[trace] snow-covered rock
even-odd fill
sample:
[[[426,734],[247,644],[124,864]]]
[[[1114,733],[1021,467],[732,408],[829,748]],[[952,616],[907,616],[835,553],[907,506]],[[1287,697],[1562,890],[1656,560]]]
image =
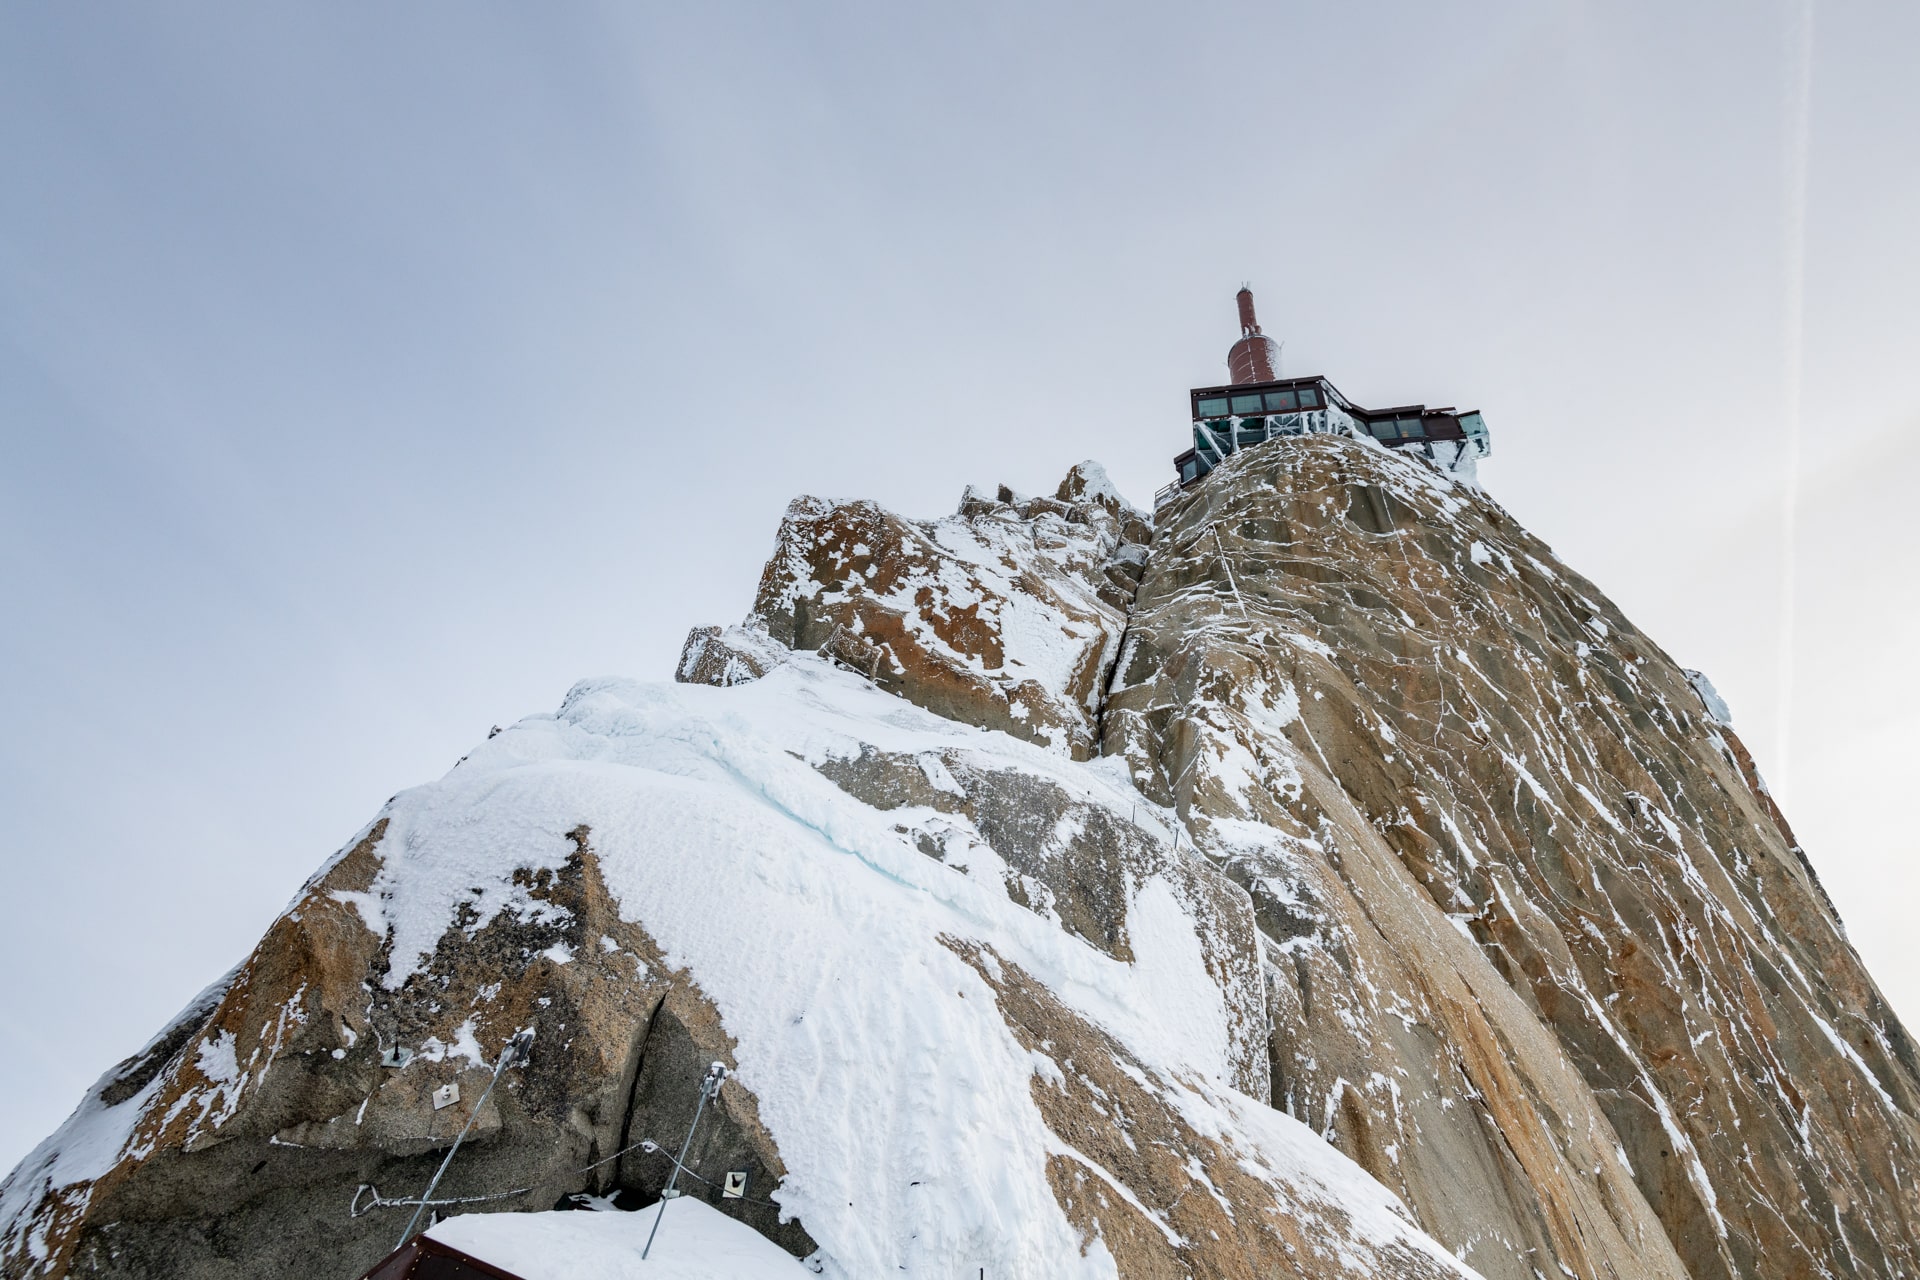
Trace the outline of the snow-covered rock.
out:
[[[797,498],[786,514],[745,630],[764,633],[797,650],[821,652],[867,675],[882,687],[943,715],[1056,747],[1080,759],[1093,754],[1102,689],[1116,655],[1151,530],[1145,518],[1122,499],[1097,463],[1083,463],[1071,470],[1054,497],[1024,498],[1003,487],[993,499],[970,486],[956,515],[930,522],[907,521],[871,503]],[[705,666],[683,664],[683,679],[714,683]],[[689,654],[701,639],[704,628],[689,639]]]
[[[537,1028],[531,1065],[507,1073],[437,1197],[497,1209],[543,1208],[571,1190],[663,1182],[665,1156],[644,1152],[592,1167],[643,1136],[669,1147],[687,1124],[707,1056],[734,1069],[691,1165],[706,1175],[750,1167],[760,1228],[840,1277],[951,1269],[957,1259],[999,1275],[1112,1275],[1114,1248],[1184,1259],[1231,1252],[1320,1275],[1463,1275],[1393,1198],[1305,1127],[1264,1106],[1267,1026],[1257,937],[1247,900],[1112,769],[930,714],[821,659],[800,654],[744,687],[599,681],[575,688],[557,715],[528,718],[487,740],[441,781],[403,793],[314,882],[131,1101],[130,1122],[110,1129],[92,1100],[6,1184],[14,1269],[216,1275],[223,1239],[265,1271],[327,1255],[348,1275],[381,1256],[410,1207],[369,1207],[417,1193],[467,1113],[429,1100],[448,1081],[476,1100],[504,1041],[523,1025]],[[110,1151],[65,1183],[64,1151]],[[413,1050],[405,1067],[380,1065],[394,1045]]]
[[[1319,1277],[1860,1277],[1920,1274],[1920,1077],[1911,1043],[1861,966],[1722,707],[1485,495],[1419,460],[1361,441],[1319,436],[1249,448],[1145,521],[1086,463],[1049,498],[968,491],[955,517],[917,524],[863,503],[796,502],[743,625],[695,631],[669,684],[597,679],[483,743],[441,780],[402,793],[318,872],[245,961],[89,1093],[73,1116],[0,1185],[0,1274],[25,1276],[357,1275],[389,1249],[456,1134],[472,1128],[434,1197],[451,1238],[528,1241],[594,1214],[540,1214],[570,1196],[652,1199],[691,1120],[709,1061],[733,1072],[703,1117],[682,1179],[704,1203],[824,1275]],[[503,1045],[531,1026],[533,1055],[485,1093]],[[744,1197],[719,1197],[726,1174],[745,1174]]]
[[[1920,1083],[1912,1041],[1873,985],[1717,699],[1484,494],[1405,454],[1328,436],[1246,451],[1164,509],[1103,718],[1106,749],[1156,802],[1175,806],[1203,849],[1249,891],[1269,947],[1275,1104],[1312,1124],[1408,1202],[1425,1227],[1489,1277],[1628,1274],[1706,1277],[1920,1275]]]
[[[771,639],[762,626],[740,625],[723,628],[714,626],[695,627],[688,635],[674,678],[682,682],[728,687],[753,681],[786,660],[789,650]]]

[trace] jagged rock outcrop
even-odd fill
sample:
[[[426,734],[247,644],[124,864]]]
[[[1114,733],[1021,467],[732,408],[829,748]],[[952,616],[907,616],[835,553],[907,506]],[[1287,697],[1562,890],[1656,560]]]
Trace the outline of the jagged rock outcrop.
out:
[[[790,650],[771,639],[756,619],[756,624],[729,627],[707,626],[694,628],[686,638],[674,678],[683,683],[703,684],[726,688],[756,680],[787,659]]]
[[[401,794],[315,878],[244,963],[93,1089],[75,1116],[0,1186],[0,1275],[355,1275],[390,1245],[460,1124],[475,1128],[438,1194],[453,1212],[545,1208],[574,1193],[655,1195],[667,1162],[638,1143],[684,1133],[706,1061],[735,1071],[689,1160],[696,1179],[745,1172],[748,1197],[717,1203],[827,1274],[1120,1275],[1130,1277],[1870,1277],[1920,1274],[1920,1075],[1909,1039],[1874,987],[1726,718],[1665,655],[1479,490],[1370,442],[1311,436],[1249,448],[1145,522],[1085,463],[1048,499],[968,492],[955,517],[913,523],[866,504],[796,501],[745,623],[691,633],[670,686],[599,680],[485,742],[442,780]],[[501,1044],[531,1024],[535,1053],[474,1113]]]
[[[1053,497],[1023,498],[1002,487],[995,499],[969,488],[956,515],[932,522],[906,521],[869,502],[836,502],[803,496],[786,512],[747,625],[794,649],[822,652],[866,674],[885,689],[942,715],[1065,749],[1081,760],[1096,749],[1100,699],[1152,535],[1145,518],[1125,504],[1097,465],[1085,462],[1071,471]],[[684,678],[715,683],[696,662]]]

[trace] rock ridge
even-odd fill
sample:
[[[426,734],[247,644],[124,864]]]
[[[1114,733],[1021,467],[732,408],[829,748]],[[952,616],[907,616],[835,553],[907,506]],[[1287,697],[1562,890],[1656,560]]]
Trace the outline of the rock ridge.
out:
[[[922,1272],[1234,1277],[1872,1277],[1920,1274],[1920,1065],[1708,683],[1675,662],[1482,491],[1413,457],[1342,437],[1297,437],[1241,451],[1147,519],[1085,462],[1048,497],[968,489],[953,516],[913,522],[866,502],[795,499],[743,623],[692,631],[669,686],[598,680],[482,744],[443,779],[400,795],[317,874],[244,962],[91,1091],[74,1117],[0,1186],[0,1274],[242,1276],[327,1258],[350,1278],[391,1244],[393,1211],[365,1199],[423,1185],[468,1110],[433,1104],[445,1084],[475,1100],[506,1038],[534,1025],[536,1055],[481,1111],[452,1189],[472,1212],[545,1208],[574,1196],[653,1196],[665,1170],[636,1140],[683,1129],[706,1060],[735,1069],[693,1168],[745,1172],[749,1199],[714,1202],[829,1276]]]

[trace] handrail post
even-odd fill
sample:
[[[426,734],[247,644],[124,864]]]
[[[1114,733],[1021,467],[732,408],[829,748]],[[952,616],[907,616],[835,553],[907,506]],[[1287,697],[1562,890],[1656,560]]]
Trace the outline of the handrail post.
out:
[[[710,1098],[717,1097],[720,1086],[728,1074],[725,1065],[716,1061],[711,1064],[703,1082],[696,1112],[665,1189],[662,1193],[659,1208],[641,1256],[643,1261],[647,1259],[669,1200],[674,1197],[678,1175],[684,1163],[705,1107]]]
[[[415,1227],[425,1211],[433,1193],[507,1066],[525,1061],[533,1036],[533,1027],[527,1027],[513,1036],[503,1050],[487,1087],[469,1115],[465,1124],[421,1197],[416,1211],[396,1246],[396,1250],[406,1245],[413,1235]]]

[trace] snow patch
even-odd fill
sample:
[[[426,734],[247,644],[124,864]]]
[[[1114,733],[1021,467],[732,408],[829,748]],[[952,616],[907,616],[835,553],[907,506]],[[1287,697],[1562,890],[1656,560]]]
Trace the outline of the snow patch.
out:
[[[695,1197],[683,1196],[667,1202],[663,1216],[656,1205],[634,1212],[561,1211],[528,1213],[464,1214],[434,1225],[426,1235],[527,1280],[779,1280],[801,1280],[811,1274],[806,1267],[758,1233]],[[640,1257],[651,1233],[654,1239],[644,1263]],[[658,1233],[653,1233],[656,1217],[660,1217]]]

